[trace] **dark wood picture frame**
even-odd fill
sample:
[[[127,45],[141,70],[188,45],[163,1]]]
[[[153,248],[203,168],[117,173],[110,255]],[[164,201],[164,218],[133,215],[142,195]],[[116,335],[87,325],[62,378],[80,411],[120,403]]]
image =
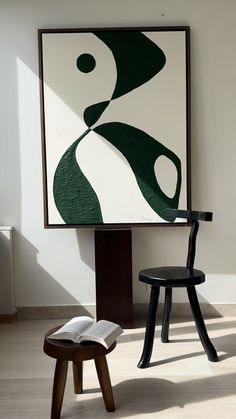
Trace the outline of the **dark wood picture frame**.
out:
[[[134,33],[163,34],[169,34],[171,36],[182,32],[184,36],[183,52],[184,58],[185,90],[183,94],[185,97],[185,114],[183,118],[185,121],[185,142],[184,146],[185,162],[185,182],[184,186],[185,190],[185,204],[183,209],[191,209],[191,199],[190,146],[190,28],[187,26],[169,26],[164,27],[122,28],[91,28],[45,29],[38,29],[39,55],[39,68],[40,86],[41,108],[42,143],[43,165],[44,205],[44,224],[46,228],[88,228],[105,229],[116,228],[120,229],[125,228],[144,226],[180,226],[187,225],[188,222],[170,220],[166,220],[155,222],[147,220],[140,222],[131,221],[125,222],[84,222],[79,223],[75,222],[67,223],[54,222],[50,221],[49,210],[50,201],[49,196],[53,192],[49,191],[49,160],[48,143],[49,131],[47,131],[47,121],[50,119],[48,109],[50,105],[45,93],[45,87],[47,84],[47,78],[50,79],[48,67],[46,69],[46,64],[47,54],[45,54],[45,43],[50,35],[54,35],[54,41],[57,36],[79,34],[94,34],[98,35],[102,33],[106,34],[111,33],[118,36],[125,33],[130,34]],[[115,98],[122,96],[122,92],[117,92]],[[84,68],[83,73],[88,73],[91,71]],[[81,66],[90,64],[79,63]],[[53,91],[53,86],[48,87]],[[59,53],[63,56],[63,50]],[[138,185],[142,190],[142,185]],[[174,120],[170,123],[174,124]],[[58,42],[61,42],[59,37]]]

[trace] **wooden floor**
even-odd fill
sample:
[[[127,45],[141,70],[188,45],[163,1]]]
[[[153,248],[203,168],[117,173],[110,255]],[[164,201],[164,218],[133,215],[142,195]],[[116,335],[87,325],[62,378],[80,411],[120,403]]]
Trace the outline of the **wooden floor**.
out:
[[[136,367],[142,348],[144,329],[140,322],[135,329],[127,330],[119,339],[119,343],[114,351],[107,356],[117,411],[113,413],[106,412],[101,395],[93,362],[86,361],[84,371],[84,394],[75,396],[73,393],[72,376],[70,368],[62,411],[62,418],[70,419],[77,418],[129,418],[133,417],[167,419],[223,419],[236,419],[236,317],[211,319],[206,321],[209,334],[220,355],[220,363],[212,363],[208,361],[197,336],[193,322],[189,320],[180,321],[172,320],[170,337],[172,341],[166,345],[159,342],[160,328],[156,328],[156,336],[151,368],[141,370]],[[20,321],[14,324],[0,324],[0,419],[48,419],[50,415],[50,404],[54,366],[54,360],[46,356],[42,350],[43,338],[46,331],[55,325],[63,323],[61,321],[51,320],[43,321]]]

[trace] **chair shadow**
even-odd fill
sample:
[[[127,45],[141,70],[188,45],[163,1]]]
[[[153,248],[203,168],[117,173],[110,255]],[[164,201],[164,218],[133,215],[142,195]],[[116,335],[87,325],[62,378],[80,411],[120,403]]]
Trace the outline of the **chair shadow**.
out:
[[[169,380],[157,378],[144,378],[127,380],[114,386],[114,395],[116,395],[117,401],[121,406],[130,403],[127,399],[127,394],[131,394],[135,395],[135,403],[138,403],[138,407],[137,412],[143,412],[143,414],[149,405],[151,407],[150,411],[155,411],[154,407],[158,407],[159,411],[175,406],[183,407],[190,402],[189,394],[193,394],[192,402],[201,402],[206,400],[229,396],[235,394],[234,389],[234,384],[236,377],[236,373],[232,374],[226,374],[222,376],[206,377],[198,379],[189,380],[179,383],[175,383]],[[162,394],[161,400],[157,398],[157,394]],[[143,402],[145,399],[145,409],[144,411]],[[206,388],[210,388],[209,392],[206,392]],[[176,400],[182,400],[177,403]]]
[[[236,347],[234,342],[236,342],[236,334],[227,334],[229,335],[224,335],[216,338],[212,338],[211,340],[216,349],[219,355],[219,361],[222,361],[232,357],[236,356]],[[165,360],[153,362],[150,363],[150,367],[169,363],[198,356],[206,355],[204,351],[195,352],[187,354],[172,357]],[[167,343],[163,344],[166,345],[170,345],[174,343],[179,343],[200,342],[198,337],[195,339],[172,339]],[[144,333],[139,334],[139,339],[137,339],[137,334],[134,335],[134,340],[129,333],[130,341],[144,340]],[[119,337],[119,343],[128,343],[127,335]],[[154,350],[155,348],[158,354],[158,346],[159,344],[163,345],[160,341],[154,341]],[[219,354],[219,353],[223,352],[223,354]]]
[[[228,397],[235,394],[235,387],[236,373],[217,376],[188,380],[181,382],[175,383],[169,380],[160,378],[137,378],[125,380],[113,386],[113,390],[116,408],[116,411],[112,413],[112,418],[119,418],[143,414],[157,413],[175,407],[183,408],[186,405],[193,403],[203,402],[207,400],[214,400],[220,398]],[[102,418],[110,415],[105,410],[104,404],[101,396],[93,399],[84,400],[77,398],[76,403],[70,410],[70,412],[63,412],[63,418],[70,418],[72,408],[74,413],[87,417],[88,409],[91,414],[96,410],[96,417]],[[100,392],[100,388],[95,388],[86,391],[85,393],[96,393]]]
[[[229,358],[236,356],[236,348],[235,344],[236,340],[236,334],[234,333],[222,336],[212,339],[212,341],[216,348],[218,352],[224,352],[223,354],[219,356],[219,360],[222,361]]]
[[[170,338],[169,343],[195,342],[199,341],[197,330],[195,324],[184,325],[175,329],[175,326],[170,324]],[[212,341],[210,332],[218,329],[220,330],[224,330],[228,328],[236,327],[236,320],[230,320],[225,322],[215,323],[206,323],[207,331],[209,332],[209,336]],[[125,343],[129,341],[144,341],[145,330],[137,333],[130,331],[119,337],[119,343]],[[187,333],[196,334],[196,338],[186,338],[180,339],[174,337],[184,334],[189,334]],[[161,326],[159,323],[156,325],[155,338],[159,338],[161,335]],[[143,327],[145,328],[145,324],[141,319],[141,322],[138,322],[133,330],[137,328]],[[193,318],[188,320],[180,320],[181,323],[189,322],[193,322]],[[221,346],[223,345],[219,338],[214,338],[219,340]],[[222,337],[223,341],[225,341],[225,337],[226,336]],[[231,335],[226,335],[227,336]]]
[[[182,339],[169,339],[169,342],[167,343],[187,343],[196,342],[200,339],[196,338],[191,338],[193,339],[189,338],[189,339],[184,338]]]
[[[219,359],[219,361],[222,361],[236,356],[236,348],[234,342],[236,342],[236,334],[230,334],[211,339],[212,342],[216,349],[218,353],[222,352],[224,353],[218,355]],[[200,356],[206,353],[203,351],[199,351],[201,352],[196,352],[188,354],[176,356],[166,359],[167,360],[158,361],[151,363],[150,362],[150,367],[160,365],[166,364],[172,362],[178,361],[184,359],[192,358],[196,356]],[[187,342],[198,341],[198,339],[188,340],[189,339],[178,340],[172,340],[166,344],[176,343]]]
[[[193,352],[188,354],[180,355],[172,357],[168,357],[168,358],[160,361],[150,362],[150,364],[149,368],[151,368],[157,366],[164,365],[170,363],[176,362],[184,359],[195,358],[198,356],[201,356],[206,353],[203,351],[199,351],[201,352]]]

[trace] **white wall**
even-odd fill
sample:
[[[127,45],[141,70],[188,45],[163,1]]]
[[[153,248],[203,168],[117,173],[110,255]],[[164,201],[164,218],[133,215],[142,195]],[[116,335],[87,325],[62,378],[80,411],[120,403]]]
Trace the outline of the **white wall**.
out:
[[[198,288],[202,298],[210,302],[236,302],[235,227],[234,223],[236,202],[235,167],[236,143],[235,139],[236,69],[235,45],[236,41],[236,4],[235,0],[86,0],[0,0],[0,128],[1,147],[0,176],[1,193],[0,206],[0,225],[11,225],[15,227],[14,242],[14,274],[17,306],[76,304],[94,304],[95,297],[93,230],[44,230],[43,225],[43,213],[41,155],[40,109],[39,98],[37,28],[187,25],[191,26],[191,88],[192,104],[191,108],[192,130],[192,202],[195,209],[214,211],[214,223],[201,224],[196,265],[205,270],[208,278],[207,283]],[[138,282],[137,273],[141,268],[164,264],[185,262],[187,228],[162,228],[133,229],[134,302],[146,302],[148,293],[143,285]],[[177,301],[185,301],[185,296],[178,292],[175,297]]]

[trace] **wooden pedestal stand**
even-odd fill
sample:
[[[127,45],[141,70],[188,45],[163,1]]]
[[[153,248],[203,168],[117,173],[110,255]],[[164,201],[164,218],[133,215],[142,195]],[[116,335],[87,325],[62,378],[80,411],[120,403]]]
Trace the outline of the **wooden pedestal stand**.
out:
[[[121,325],[121,327],[132,327],[132,251],[132,234],[131,230],[98,230],[95,230],[95,254],[96,276],[96,296],[97,320],[104,319],[112,321]]]

